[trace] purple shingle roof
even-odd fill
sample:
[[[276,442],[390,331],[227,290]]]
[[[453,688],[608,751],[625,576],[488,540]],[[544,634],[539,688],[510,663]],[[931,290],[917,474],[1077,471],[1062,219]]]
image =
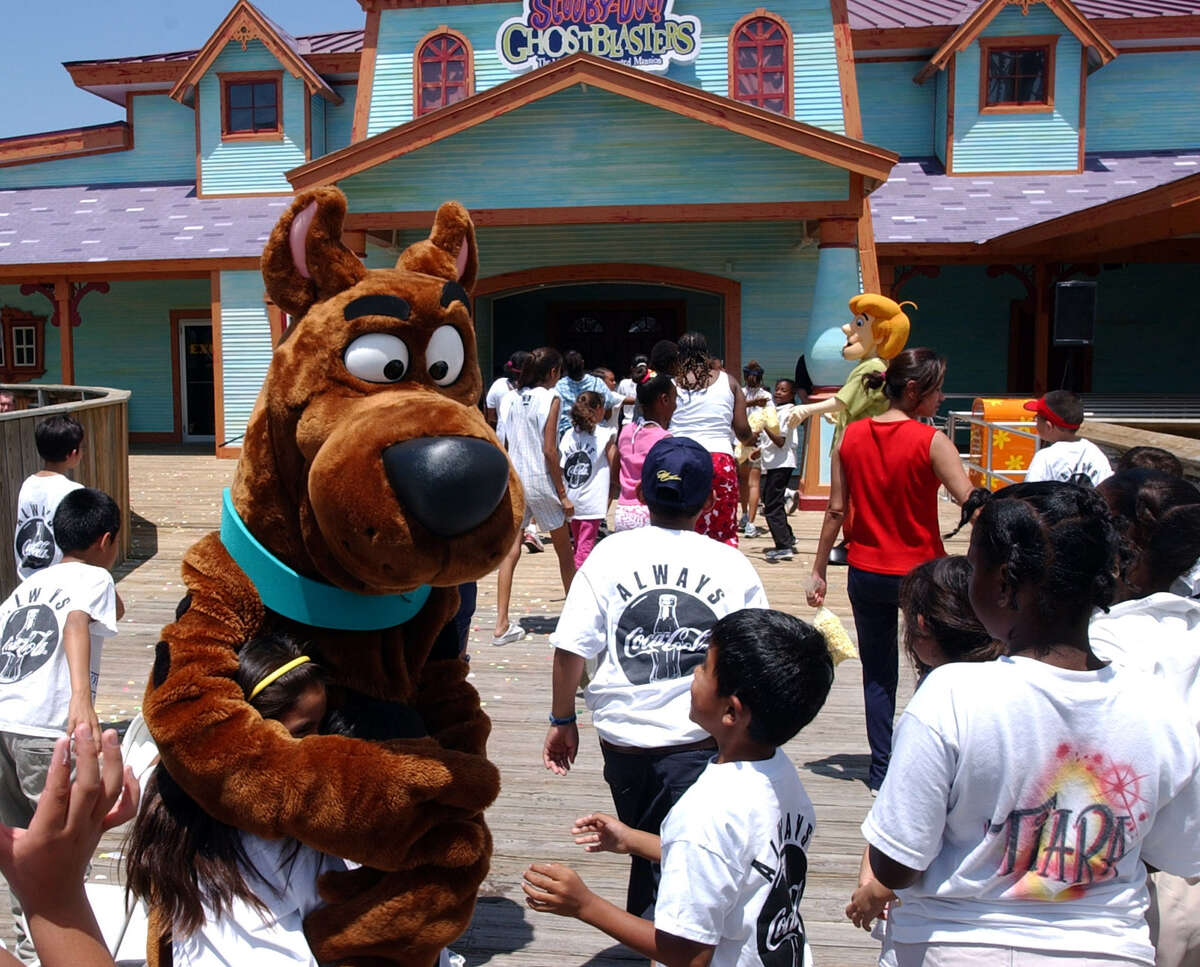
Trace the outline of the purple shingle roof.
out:
[[[142,260],[259,257],[271,229],[290,197],[196,198],[194,184],[145,184],[141,185],[63,187],[0,190],[0,265]]]
[[[1142,153],[1108,153],[1087,155],[1083,173],[1062,175],[1015,175],[947,176],[937,159],[904,160],[897,164],[887,182],[869,196],[876,243],[914,243],[983,242],[1054,218],[1083,210],[1200,173],[1200,150]]]

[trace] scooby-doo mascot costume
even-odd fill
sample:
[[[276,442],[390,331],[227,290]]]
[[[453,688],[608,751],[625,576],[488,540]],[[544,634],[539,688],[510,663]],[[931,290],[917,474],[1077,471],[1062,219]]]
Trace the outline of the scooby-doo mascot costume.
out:
[[[268,295],[294,320],[276,349],[248,426],[232,489],[224,495],[221,531],[204,537],[185,554],[182,570],[187,592],[175,623],[164,628],[143,710],[169,774],[214,818],[265,838],[292,837],[318,850],[362,864],[360,869],[323,876],[319,886],[326,903],[304,923],[311,949],[322,964],[430,966],[468,924],[492,843],[482,813],[499,792],[499,773],[484,755],[489,722],[467,677],[452,622],[459,602],[455,586],[493,571],[516,539],[524,508],[519,481],[476,405],[481,387],[469,299],[478,269],[474,230],[466,210],[454,202],[439,208],[430,237],[406,249],[392,270],[368,270],[340,241],[346,199],[334,188],[319,188],[298,196],[273,231],[261,262]],[[357,736],[320,735],[294,740],[279,722],[260,718],[234,680],[238,650],[247,640],[274,629],[292,633],[330,676],[330,698]],[[171,949],[153,917],[149,960],[163,964]]]

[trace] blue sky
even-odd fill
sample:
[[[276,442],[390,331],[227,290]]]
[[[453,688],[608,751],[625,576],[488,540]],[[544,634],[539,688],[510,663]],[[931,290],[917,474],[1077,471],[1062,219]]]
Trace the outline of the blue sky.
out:
[[[6,0],[4,25],[0,33],[0,138],[124,119],[124,109],[75,87],[61,64],[66,61],[132,56],[200,48],[233,6],[233,0]],[[259,9],[293,35],[361,28],[365,18],[357,0],[252,0]]]

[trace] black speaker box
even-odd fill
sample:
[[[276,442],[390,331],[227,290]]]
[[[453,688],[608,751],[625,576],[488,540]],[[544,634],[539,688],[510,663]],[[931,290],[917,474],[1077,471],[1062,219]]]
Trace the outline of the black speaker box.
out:
[[[1093,345],[1097,302],[1097,283],[1093,281],[1069,281],[1056,283],[1055,290],[1053,328],[1053,345],[1058,346],[1088,346]]]

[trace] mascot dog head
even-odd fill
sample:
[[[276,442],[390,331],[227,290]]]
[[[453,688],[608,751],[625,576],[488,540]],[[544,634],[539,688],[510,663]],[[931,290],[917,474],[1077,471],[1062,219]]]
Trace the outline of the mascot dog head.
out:
[[[425,584],[449,587],[491,572],[515,541],[524,509],[519,480],[476,405],[481,388],[469,298],[478,266],[473,226],[465,209],[453,202],[440,206],[430,237],[403,251],[394,270],[369,270],[340,241],[346,198],[335,188],[318,188],[299,195],[276,225],[263,254],[262,268],[268,296],[295,320],[278,344],[248,426],[233,488],[234,507],[262,545],[301,574],[358,593],[397,593]]]

